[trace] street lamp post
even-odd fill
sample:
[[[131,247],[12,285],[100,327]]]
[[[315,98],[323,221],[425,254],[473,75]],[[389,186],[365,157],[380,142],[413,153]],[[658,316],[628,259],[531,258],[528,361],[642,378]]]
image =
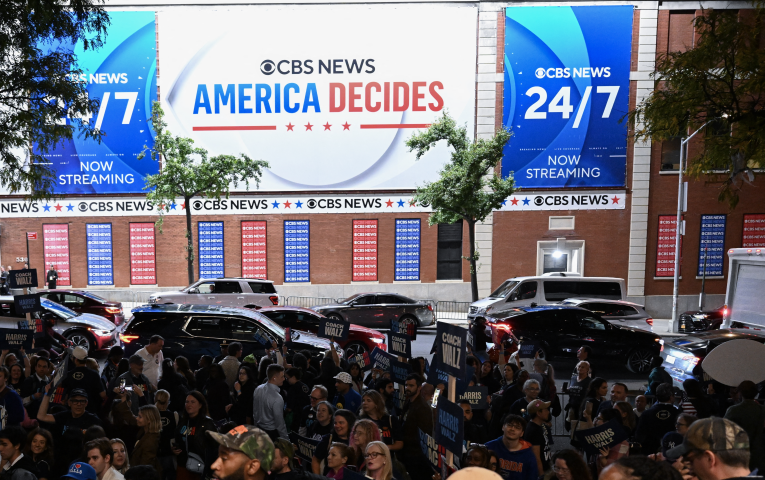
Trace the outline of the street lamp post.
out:
[[[684,160],[686,155],[687,145],[691,139],[708,125],[713,122],[721,118],[717,117],[706,122],[697,130],[687,137],[681,140],[680,147],[679,169],[678,182],[678,197],[676,221],[676,235],[675,244],[674,267],[673,297],[672,310],[672,321],[667,331],[678,333],[679,329],[679,318],[678,307],[679,285],[680,252],[681,236],[681,222],[684,194],[683,178],[684,166]]]

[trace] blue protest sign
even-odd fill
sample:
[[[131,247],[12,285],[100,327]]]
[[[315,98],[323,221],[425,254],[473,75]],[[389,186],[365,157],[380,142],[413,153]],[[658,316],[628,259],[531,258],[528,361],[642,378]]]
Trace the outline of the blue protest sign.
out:
[[[521,358],[535,358],[537,352],[539,351],[540,347],[539,343],[532,340],[527,339],[523,339],[519,346],[518,357]]]
[[[0,329],[0,350],[16,349],[23,348],[26,350],[31,350],[33,340],[34,330],[30,329],[26,329],[22,330],[18,329]]]
[[[395,333],[391,330],[388,334],[388,350],[391,354],[406,358],[411,358],[411,341],[409,336],[405,334]]]
[[[467,334],[467,329],[459,326],[448,324],[444,322],[437,323],[436,344],[437,352],[439,355],[442,368],[449,374],[458,377],[465,377],[466,368]]]
[[[411,321],[407,321],[403,323],[398,320],[394,319],[391,322],[391,327],[390,331],[394,333],[405,334],[409,336],[411,340],[417,340],[417,329],[415,324]]]
[[[598,454],[600,449],[604,448],[608,449],[628,439],[628,434],[620,424],[614,419],[597,427],[576,431],[575,435],[588,455],[594,456]]]
[[[359,365],[363,372],[372,368],[370,355],[367,351],[354,355],[348,358],[348,363],[351,364],[355,363]]]
[[[448,450],[461,457],[462,453],[464,434],[464,412],[460,406],[443,397],[439,397],[437,411],[437,421],[434,430],[434,437],[437,443],[444,446]]]
[[[442,461],[442,455],[446,453],[446,449],[437,443],[433,437],[419,429],[418,430],[420,441],[420,445],[423,455],[425,455],[434,471],[439,472],[441,471]]]
[[[14,301],[16,313],[22,314],[38,312],[44,310],[41,305],[40,297],[39,294],[31,294],[29,295],[18,295],[14,296]]]
[[[391,362],[391,380],[400,385],[404,384],[407,376],[412,372],[412,368],[409,364],[405,362],[400,362],[395,360]]]
[[[20,270],[10,270],[8,277],[8,286],[12,289],[29,288],[38,287],[36,269],[22,269]]]
[[[290,442],[298,447],[295,451],[296,456],[302,460],[309,462],[311,462],[315,452],[316,448],[321,441],[317,439],[313,439],[301,436],[294,432],[290,432]]]
[[[465,391],[465,392],[458,396],[458,400],[466,400],[470,402],[473,409],[480,410],[484,410],[489,408],[488,399],[488,387],[484,386],[468,386]]]
[[[335,320],[327,318],[321,318],[320,324],[317,336],[321,338],[325,338],[333,340],[347,340],[350,328],[350,323],[342,320]]]
[[[442,384],[445,389],[448,384],[448,378],[449,374],[443,367],[439,355],[434,355],[432,363],[430,365],[430,371],[426,380],[426,383],[433,385],[437,388]],[[455,378],[456,382],[456,394],[458,397],[466,391],[469,380],[474,374],[475,370],[473,367],[466,365],[466,372],[464,376]]]
[[[373,364],[373,368],[377,368],[385,372],[391,372],[391,365],[393,361],[396,361],[396,357],[386,352],[382,351],[379,347],[375,347],[369,356]]]

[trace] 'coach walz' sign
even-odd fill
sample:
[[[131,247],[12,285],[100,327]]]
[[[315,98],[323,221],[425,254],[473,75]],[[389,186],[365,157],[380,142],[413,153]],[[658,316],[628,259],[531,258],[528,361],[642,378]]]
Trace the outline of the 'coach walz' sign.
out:
[[[389,330],[388,337],[388,351],[392,354],[406,358],[411,358],[411,340],[409,336],[405,334],[395,333]]]
[[[23,348],[26,350],[31,350],[33,340],[34,330],[4,329],[0,329],[0,350],[16,349]]]
[[[301,436],[293,432],[290,432],[290,442],[298,447],[295,453],[300,459],[307,461],[311,461],[315,454],[315,451],[320,441]]]
[[[20,313],[22,314],[38,312],[43,310],[41,303],[39,294],[32,294],[30,295],[18,295],[14,296],[14,300],[16,313]]]
[[[342,320],[335,320],[327,318],[321,320],[317,336],[323,338],[338,340],[346,340],[349,333],[350,323]]]
[[[444,446],[448,450],[459,456],[462,455],[464,432],[464,413],[461,407],[445,398],[441,396],[438,398],[437,413],[437,420],[434,431],[434,437],[437,443]]]
[[[440,321],[437,326],[436,340],[438,353],[440,354],[441,366],[448,374],[459,378],[465,376],[466,370],[465,353],[467,349],[467,329],[457,326],[448,324]]]
[[[36,269],[23,269],[21,270],[11,270],[8,277],[9,287],[12,288],[28,288],[37,287],[38,283]]]

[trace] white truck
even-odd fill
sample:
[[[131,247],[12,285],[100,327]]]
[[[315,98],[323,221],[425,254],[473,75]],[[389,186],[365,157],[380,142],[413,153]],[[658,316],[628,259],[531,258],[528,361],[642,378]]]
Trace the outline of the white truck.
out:
[[[765,248],[735,248],[727,250],[730,259],[723,322],[720,328],[730,328],[741,327],[759,329],[765,329]]]

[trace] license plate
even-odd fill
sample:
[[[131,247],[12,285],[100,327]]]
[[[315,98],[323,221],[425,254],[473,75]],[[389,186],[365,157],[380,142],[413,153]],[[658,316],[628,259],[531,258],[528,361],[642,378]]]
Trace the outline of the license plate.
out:
[[[674,364],[676,359],[675,357],[671,355],[667,355],[666,359],[667,363],[672,364]]]

